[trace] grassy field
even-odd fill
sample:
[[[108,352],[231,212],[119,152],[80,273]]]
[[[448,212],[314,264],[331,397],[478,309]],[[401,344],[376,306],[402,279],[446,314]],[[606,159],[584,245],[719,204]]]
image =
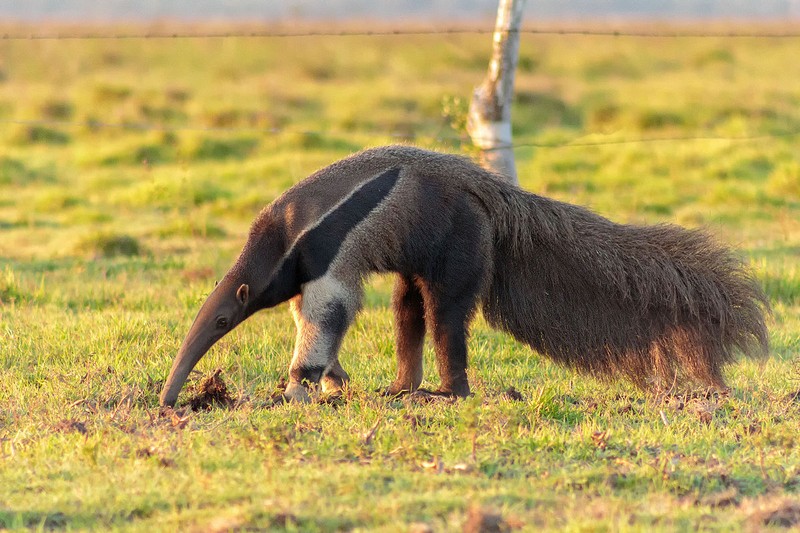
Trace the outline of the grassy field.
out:
[[[365,308],[347,337],[340,358],[354,380],[345,400],[334,404],[274,405],[269,401],[288,367],[295,329],[285,306],[258,314],[219,343],[198,366],[198,378],[219,368],[237,406],[159,414],[157,393],[200,302],[232,263],[259,208],[312,171],[363,147],[401,141],[469,154],[462,128],[469,94],[483,76],[491,43],[488,35],[439,35],[197,39],[0,40],[0,529],[143,530],[455,530],[500,516],[500,527],[526,530],[607,531],[775,529],[800,526],[800,255],[800,39],[524,35],[514,115],[519,177],[527,189],[589,207],[619,222],[669,222],[706,227],[747,257],[773,304],[770,357],[762,363],[743,361],[728,368],[729,397],[662,398],[642,393],[625,382],[603,383],[563,370],[477,319],[470,342],[473,398],[452,404],[386,400],[374,392],[394,378],[392,318],[388,307],[391,279],[375,278],[368,288]],[[425,382],[438,382],[428,348]]]

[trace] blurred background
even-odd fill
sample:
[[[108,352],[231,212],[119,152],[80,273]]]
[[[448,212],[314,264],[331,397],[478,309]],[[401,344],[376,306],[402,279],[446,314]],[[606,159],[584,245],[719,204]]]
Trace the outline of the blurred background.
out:
[[[108,299],[153,298],[152,288],[179,271],[192,295],[225,269],[238,251],[255,214],[281,192],[316,169],[364,147],[400,142],[470,155],[475,154],[465,127],[471,93],[484,77],[489,62],[497,2],[493,0],[407,0],[379,3],[357,0],[264,2],[252,0],[182,1],[1,0],[0,11],[0,268],[6,273],[6,299],[25,297],[78,306],[85,296],[71,261],[95,260],[82,275],[93,285],[99,269],[131,264],[142,292],[105,287]],[[798,298],[797,274],[800,237],[800,62],[799,0],[528,1],[524,16],[512,116],[517,167],[522,187],[566,201],[586,205],[619,222],[672,222],[692,227],[709,226],[727,242],[736,243],[761,269],[761,278]],[[65,295],[38,288],[44,271],[47,279],[59,281]],[[155,280],[141,280],[144,264]]]
[[[116,0],[101,1],[93,0],[3,0],[0,5],[2,15],[23,20],[67,20],[76,21],[147,20],[156,18],[268,21],[295,19],[332,21],[359,18],[363,19],[470,20],[480,19],[493,15],[496,10],[496,2],[489,0],[394,0],[390,2],[377,2],[366,0],[290,0],[286,1],[228,0],[223,2],[212,0],[146,0],[142,1]],[[572,20],[626,19],[662,19],[681,20],[703,18],[749,19],[756,18],[778,20],[800,17],[800,0],[665,0],[653,1],[631,0],[540,0],[527,2],[526,16],[538,19]]]

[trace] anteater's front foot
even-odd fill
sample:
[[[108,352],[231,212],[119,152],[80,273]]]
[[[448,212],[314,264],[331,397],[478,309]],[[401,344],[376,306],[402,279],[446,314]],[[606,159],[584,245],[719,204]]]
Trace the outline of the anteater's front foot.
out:
[[[284,398],[288,401],[292,401],[300,403],[310,403],[311,399],[307,388],[304,384],[297,382],[290,382],[287,386],[283,394]]]
[[[322,394],[327,397],[338,398],[343,396],[344,388],[347,382],[326,376],[321,380],[320,385]]]
[[[325,395],[337,397],[342,395],[344,387],[346,386],[349,381],[349,376],[337,361],[328,373],[323,376],[320,383],[322,391]]]

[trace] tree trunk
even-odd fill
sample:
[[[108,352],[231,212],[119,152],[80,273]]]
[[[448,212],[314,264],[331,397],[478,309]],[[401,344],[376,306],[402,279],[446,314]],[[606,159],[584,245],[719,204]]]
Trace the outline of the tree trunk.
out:
[[[493,51],[487,75],[482,84],[474,90],[468,115],[467,128],[474,144],[481,149],[481,158],[484,165],[495,172],[505,175],[513,183],[518,183],[513,153],[511,123],[511,106],[515,72],[518,60],[519,34],[525,0],[499,0],[497,18],[493,40]]]

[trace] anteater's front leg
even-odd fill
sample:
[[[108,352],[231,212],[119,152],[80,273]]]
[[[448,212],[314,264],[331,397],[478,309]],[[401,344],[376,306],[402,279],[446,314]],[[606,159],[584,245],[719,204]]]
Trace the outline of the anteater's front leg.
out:
[[[414,392],[420,385],[423,375],[423,351],[425,332],[425,319],[423,298],[419,289],[412,278],[400,275],[396,280],[392,300],[395,319],[397,369],[397,376],[395,380],[386,390],[386,394],[393,396],[403,393]]]
[[[343,338],[357,311],[360,303],[360,294],[358,289],[347,288],[341,283],[327,276],[306,284],[301,294],[290,301],[290,308],[297,327],[297,335],[293,357],[289,371],[289,381],[285,393],[289,399],[305,402],[309,401],[308,385],[322,383],[324,392],[334,392],[341,389],[350,378],[338,362],[338,353]]]

